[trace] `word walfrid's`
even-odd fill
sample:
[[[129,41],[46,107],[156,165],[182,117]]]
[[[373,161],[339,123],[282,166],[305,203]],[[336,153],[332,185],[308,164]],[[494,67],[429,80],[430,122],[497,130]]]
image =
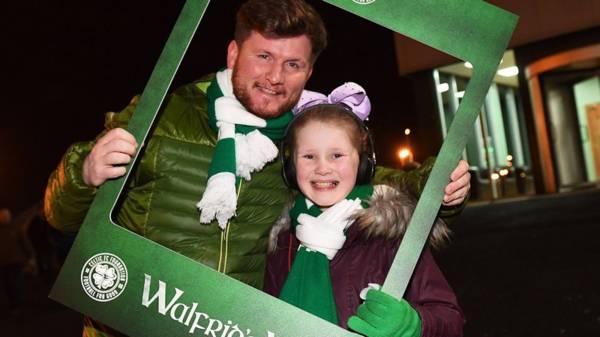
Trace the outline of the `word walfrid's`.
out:
[[[169,315],[170,318],[184,325],[189,328],[188,333],[193,334],[197,331],[207,336],[218,337],[252,337],[250,329],[241,330],[236,322],[235,326],[229,319],[226,324],[217,319],[211,318],[208,314],[195,310],[199,307],[197,302],[193,302],[191,306],[178,301],[185,292],[175,287],[175,294],[167,305],[166,290],[166,284],[162,281],[158,281],[158,289],[154,295],[150,298],[151,276],[144,273],[145,276],[142,300],[142,305],[149,308],[152,303],[157,301],[157,309],[159,313],[165,316]],[[267,330],[267,337],[276,337],[273,332]],[[204,326],[200,323],[207,324]]]

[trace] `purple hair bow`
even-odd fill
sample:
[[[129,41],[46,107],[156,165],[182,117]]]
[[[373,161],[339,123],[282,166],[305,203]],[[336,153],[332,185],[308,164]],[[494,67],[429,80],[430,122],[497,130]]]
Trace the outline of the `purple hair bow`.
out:
[[[371,104],[365,90],[359,85],[353,82],[347,82],[332,91],[327,97],[322,93],[306,90],[304,90],[299,101],[292,110],[294,114],[296,114],[312,106],[320,104],[343,104],[349,107],[357,117],[364,121],[369,115],[371,107]]]

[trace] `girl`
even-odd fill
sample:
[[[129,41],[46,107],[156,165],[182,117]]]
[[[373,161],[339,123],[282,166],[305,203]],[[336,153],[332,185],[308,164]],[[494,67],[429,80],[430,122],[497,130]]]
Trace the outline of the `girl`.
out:
[[[370,186],[374,162],[370,137],[362,121],[368,114],[355,115],[350,107],[343,104],[317,104],[299,113],[289,127],[286,137],[289,157],[284,157],[284,177],[290,185],[300,190],[287,217],[283,217],[273,229],[265,279],[265,291],[333,323],[371,337],[394,336],[421,337],[434,336],[462,336],[463,316],[454,294],[427,248],[422,253],[404,298],[399,300],[379,290],[374,284],[383,284],[416,203],[404,190],[382,185]],[[436,246],[446,239],[449,232],[444,223],[438,219],[430,238],[431,245]]]

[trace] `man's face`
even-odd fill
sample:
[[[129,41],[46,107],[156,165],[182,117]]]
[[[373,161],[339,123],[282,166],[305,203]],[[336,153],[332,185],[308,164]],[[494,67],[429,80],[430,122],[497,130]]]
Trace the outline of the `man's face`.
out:
[[[240,46],[234,40],[229,44],[227,58],[227,67],[233,69],[232,79],[234,95],[249,111],[262,118],[274,118],[291,109],[298,101],[306,83],[310,77],[312,72],[311,53],[312,49],[310,40],[304,35],[296,37],[284,38],[267,38],[254,30]]]

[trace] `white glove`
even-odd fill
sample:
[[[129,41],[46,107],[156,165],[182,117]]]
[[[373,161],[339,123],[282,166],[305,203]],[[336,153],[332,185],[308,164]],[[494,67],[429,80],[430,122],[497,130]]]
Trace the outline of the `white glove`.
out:
[[[302,245],[312,250],[320,252],[327,256],[328,260],[332,260],[337,252],[343,245],[345,241],[344,229],[350,225],[352,221],[349,217],[357,210],[362,208],[360,199],[348,200],[344,199],[328,209],[316,218],[307,214],[301,214],[298,218],[299,225],[296,228],[296,235]]]

